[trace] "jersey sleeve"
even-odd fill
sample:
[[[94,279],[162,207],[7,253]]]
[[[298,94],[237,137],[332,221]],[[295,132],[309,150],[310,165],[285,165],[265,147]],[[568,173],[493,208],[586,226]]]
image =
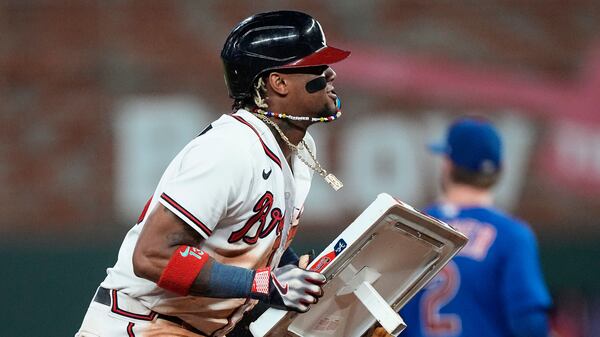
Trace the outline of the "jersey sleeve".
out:
[[[242,195],[242,191],[249,188],[252,178],[252,159],[248,152],[247,148],[224,137],[215,137],[208,134],[199,137],[190,148],[182,154],[178,164],[163,184],[160,194],[160,201],[163,205],[193,228],[205,238],[209,237],[221,219],[226,216],[228,208]]]
[[[537,245],[534,234],[529,228],[523,227],[514,233],[511,239],[510,250],[505,257],[504,274],[502,286],[502,297],[507,311],[506,313],[511,323],[519,320],[529,313],[533,314],[541,312],[545,314],[545,311],[551,306],[551,299],[545,284],[539,262]]]

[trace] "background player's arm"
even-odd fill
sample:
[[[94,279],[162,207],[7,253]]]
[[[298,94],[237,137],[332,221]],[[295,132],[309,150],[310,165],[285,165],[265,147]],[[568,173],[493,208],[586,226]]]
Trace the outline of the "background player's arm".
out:
[[[546,337],[549,329],[547,310],[551,304],[551,300],[545,285],[541,271],[535,237],[530,230],[522,230],[514,235],[512,239],[511,254],[507,256],[504,268],[505,275],[503,281],[502,292],[505,303],[506,313],[513,335],[521,337]]]

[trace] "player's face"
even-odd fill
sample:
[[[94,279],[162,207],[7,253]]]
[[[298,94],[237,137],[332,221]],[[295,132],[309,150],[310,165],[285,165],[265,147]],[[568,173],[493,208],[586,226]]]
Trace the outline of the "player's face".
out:
[[[334,90],[333,82],[336,76],[335,71],[331,67],[327,67],[324,73],[325,78],[327,82],[326,93],[327,97],[326,112],[325,116],[329,116],[336,113],[337,109],[337,101],[338,97]]]
[[[293,74],[288,74],[290,82],[290,102],[294,107],[298,114],[317,117],[326,117],[336,113],[336,102],[337,96],[334,90],[333,81],[335,80],[336,74],[332,68],[328,66],[316,66],[296,69]]]

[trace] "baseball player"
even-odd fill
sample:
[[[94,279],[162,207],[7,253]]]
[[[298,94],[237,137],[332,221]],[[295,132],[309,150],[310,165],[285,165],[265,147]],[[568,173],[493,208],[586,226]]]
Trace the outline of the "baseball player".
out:
[[[491,188],[497,183],[502,167],[502,146],[500,137],[492,124],[485,120],[474,118],[460,118],[449,127],[446,141],[440,146],[432,146],[432,150],[444,155],[442,178],[443,199],[427,209],[427,213],[444,221],[463,233],[469,238],[468,244],[434,279],[400,311],[408,326],[402,336],[410,337],[422,336],[427,337],[483,336],[490,337],[548,337],[548,321],[547,314],[551,301],[541,273],[534,233],[526,224],[507,215],[493,207]]]
[[[291,11],[279,11],[254,15],[239,23],[228,36],[221,53],[229,95],[234,99],[233,113],[223,116],[208,126],[177,155],[168,166],[135,226],[128,232],[121,246],[116,264],[107,270],[107,276],[94,295],[77,336],[225,336],[242,316],[258,302],[281,309],[305,312],[323,295],[324,275],[297,267],[294,263],[298,258],[289,247],[297,228],[314,171],[320,174],[335,188],[341,187],[341,182],[322,168],[315,159],[315,143],[306,128],[313,123],[336,120],[341,114],[333,85],[336,74],[328,65],[345,59],[350,53],[327,45],[320,24],[308,14]]]

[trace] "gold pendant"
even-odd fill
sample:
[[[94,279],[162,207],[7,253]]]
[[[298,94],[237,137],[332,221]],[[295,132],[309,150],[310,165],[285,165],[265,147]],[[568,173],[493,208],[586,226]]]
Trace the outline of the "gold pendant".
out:
[[[329,173],[324,178],[327,183],[336,191],[343,187],[343,183],[336,177],[333,174]]]

